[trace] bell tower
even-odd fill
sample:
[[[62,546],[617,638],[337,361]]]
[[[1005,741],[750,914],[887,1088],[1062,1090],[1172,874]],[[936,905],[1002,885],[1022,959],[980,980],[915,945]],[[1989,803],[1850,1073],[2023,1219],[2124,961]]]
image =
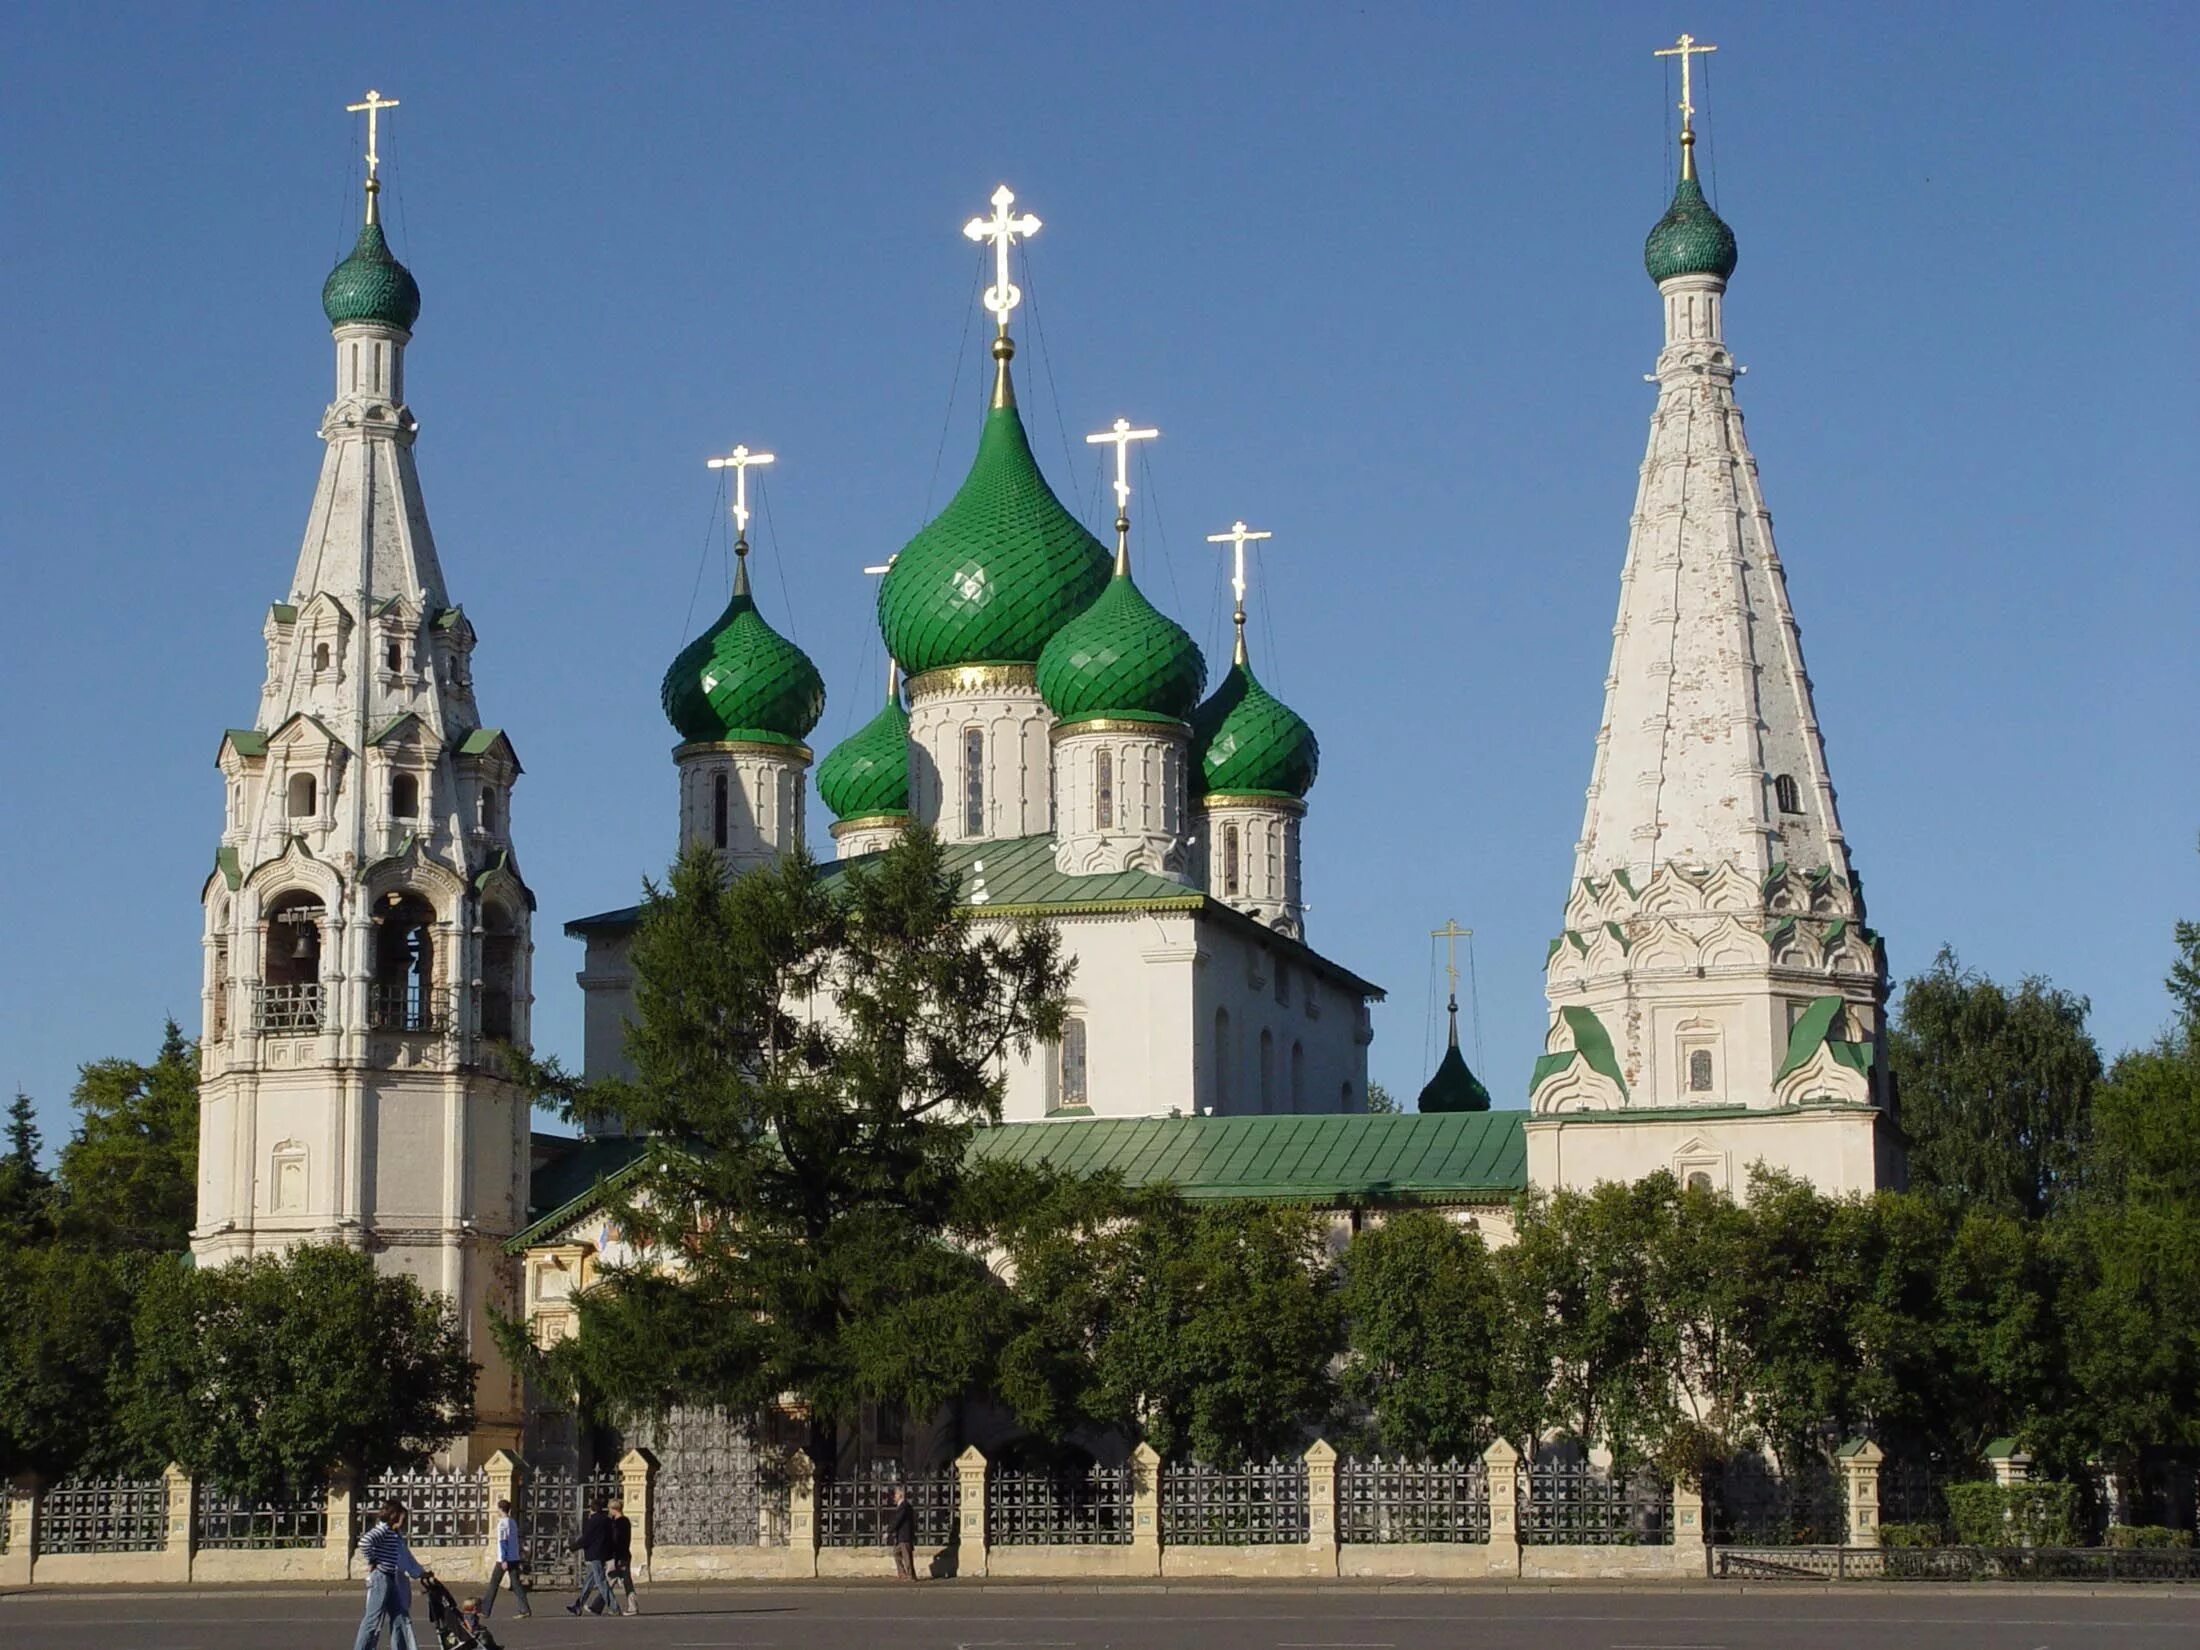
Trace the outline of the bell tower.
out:
[[[265,674],[256,716],[224,734],[216,757],[226,791],[223,827],[205,891],[201,1127],[195,1256],[206,1265],[312,1242],[345,1242],[456,1302],[480,1370],[473,1451],[516,1443],[521,1412],[516,1382],[491,1333],[491,1308],[516,1311],[515,1274],[500,1245],[525,1219],[529,1099],[506,1073],[503,1048],[528,1048],[532,899],[513,854],[510,802],[521,764],[502,730],[481,725],[472,682],[473,626],[447,594],[414,465],[417,422],[405,398],[404,358],[421,305],[418,283],[391,252],[378,216],[377,115],[396,104],[370,91],[366,213],[355,247],[330,273],[321,295],[335,350],[335,395],[319,426],[325,452],[294,576],[264,620]]]

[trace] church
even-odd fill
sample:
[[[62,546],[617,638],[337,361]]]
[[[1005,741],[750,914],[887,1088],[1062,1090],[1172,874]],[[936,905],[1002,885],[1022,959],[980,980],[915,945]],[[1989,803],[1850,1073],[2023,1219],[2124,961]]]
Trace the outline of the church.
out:
[[[1262,686],[1245,635],[1246,552],[1267,534],[1234,523],[1235,648],[1221,675],[1136,582],[1126,453],[1153,433],[1116,421],[1113,551],[1060,501],[1035,459],[1015,398],[1011,248],[1041,227],[1004,186],[963,232],[990,247],[993,382],[967,477],[948,505],[883,567],[877,616],[890,667],[878,713],[818,762],[807,742],[825,706],[820,673],[759,606],[747,569],[747,471],[773,455],[732,451],[736,568],[726,610],[670,663],[660,705],[675,737],[666,801],[678,843],[708,843],[740,871],[804,843],[812,788],[833,819],[831,878],[917,822],[940,833],[974,922],[1042,920],[1076,965],[1064,1035],[1009,1069],[1003,1121],[976,1148],[1179,1185],[1189,1196],[1287,1198],[1343,1212],[1430,1202],[1505,1237],[1520,1192],[1672,1172],[1688,1184],[1740,1194],[1759,1163],[1845,1193],[1900,1181],[1885,1073],[1886,964],[1839,821],[1797,625],[1738,405],[1722,309],[1738,246],[1696,179],[1688,36],[1682,36],[1681,178],[1644,251],[1662,322],[1650,432],[1631,518],[1585,816],[1546,962],[1548,1027],[1523,1110],[1496,1110],[1452,1038],[1415,1114],[1369,1115],[1366,1064],[1379,988],[1310,943],[1300,861],[1320,752],[1309,721]],[[488,1328],[491,1312],[525,1313],[548,1340],[570,1326],[572,1297],[617,1249],[604,1193],[646,1159],[646,1142],[537,1136],[498,1051],[529,1046],[537,955],[511,800],[522,770],[515,743],[477,708],[473,622],[447,591],[417,476],[403,370],[422,296],[379,224],[375,92],[368,93],[365,222],[321,293],[335,358],[321,469],[294,575],[264,616],[264,678],[256,713],[217,745],[226,807],[203,897],[203,1089],[196,1254],[207,1264],[311,1240],[354,1243],[458,1302],[482,1365],[475,1449],[517,1443],[524,1402]],[[588,1076],[623,1071],[637,908],[576,917]]]

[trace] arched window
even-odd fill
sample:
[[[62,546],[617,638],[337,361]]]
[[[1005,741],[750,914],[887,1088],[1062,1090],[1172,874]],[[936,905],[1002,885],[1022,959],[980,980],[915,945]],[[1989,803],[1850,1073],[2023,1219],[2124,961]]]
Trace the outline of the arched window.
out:
[[[301,772],[292,774],[288,782],[287,795],[287,814],[293,818],[311,818],[317,814],[317,778],[311,773]]]
[[[1217,1116],[1228,1112],[1230,1100],[1230,1051],[1231,1021],[1227,1007],[1216,1010],[1213,1057],[1213,1110]]]
[[[483,785],[477,799],[477,817],[479,830],[492,834],[499,829],[499,795],[495,786]]]
[[[1236,823],[1224,826],[1223,837],[1223,893],[1225,897],[1236,897],[1240,891],[1241,876],[1240,857],[1240,831]]]
[[[1687,1189],[1695,1192],[1712,1193],[1715,1189],[1710,1173],[1700,1170],[1689,1172],[1686,1183]]]
[[[1263,1028],[1259,1041],[1259,1092],[1259,1109],[1264,1115],[1275,1110],[1275,1053],[1273,1033]]]
[[[724,771],[713,775],[713,840],[716,848],[722,850],[727,847],[729,834],[729,777]]]
[[[402,642],[393,640],[387,643],[385,656],[387,670],[393,674],[402,672]]]
[[[270,1206],[272,1212],[280,1214],[305,1212],[307,1198],[307,1149],[296,1140],[284,1140],[273,1149],[270,1167]]]
[[[390,794],[390,815],[396,819],[412,819],[417,817],[419,810],[419,781],[415,775],[400,773],[392,776]]]
[[[1290,1055],[1290,1108],[1293,1113],[1302,1113],[1306,1110],[1305,1083],[1305,1060],[1303,1046],[1300,1042],[1294,1040]]]
[[[1688,1054],[1688,1086],[1691,1093],[1711,1093],[1714,1088],[1714,1074],[1713,1055],[1708,1048],[1696,1048]]]
[[[393,892],[385,896],[374,913],[374,971],[369,993],[369,1025],[378,1029],[417,1031],[438,1029],[435,1022],[434,909],[417,893]]]
[[[1095,829],[1102,831],[1113,830],[1115,818],[1114,763],[1112,750],[1103,749],[1095,754],[1094,777],[1094,809]]]
[[[1082,1018],[1071,1017],[1064,1021],[1058,1052],[1057,1104],[1062,1107],[1080,1107],[1088,1104],[1086,1024]]]
[[[318,673],[329,671],[331,664],[331,649],[327,642],[317,642],[314,648],[314,670]]]
[[[1176,750],[1169,750],[1163,756],[1162,812],[1162,830],[1173,836],[1179,831],[1181,814],[1182,758]]]
[[[261,981],[254,993],[254,1027],[262,1033],[276,1035],[306,1034],[320,1030],[322,1005],[320,977],[324,905],[317,895],[301,890],[279,896],[267,906],[262,936]]]
[[[982,728],[966,728],[963,737],[963,813],[964,837],[973,839],[984,837],[986,825],[985,792],[985,736]]]
[[[483,910],[481,1036],[492,1041],[515,1041],[519,938],[513,918],[503,905],[490,901]]]
[[[1792,775],[1780,774],[1774,780],[1777,809],[1783,813],[1792,814],[1801,812],[1799,789]]]

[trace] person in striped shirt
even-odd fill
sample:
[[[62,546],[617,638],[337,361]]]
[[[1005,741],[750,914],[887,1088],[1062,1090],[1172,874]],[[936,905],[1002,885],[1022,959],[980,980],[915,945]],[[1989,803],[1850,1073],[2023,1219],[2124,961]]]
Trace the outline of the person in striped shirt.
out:
[[[426,1574],[404,1539],[405,1508],[394,1499],[383,1502],[378,1520],[360,1539],[358,1552],[367,1569],[366,1607],[353,1650],[374,1650],[387,1622],[389,1650],[419,1650],[410,1617],[411,1599],[409,1578]]]

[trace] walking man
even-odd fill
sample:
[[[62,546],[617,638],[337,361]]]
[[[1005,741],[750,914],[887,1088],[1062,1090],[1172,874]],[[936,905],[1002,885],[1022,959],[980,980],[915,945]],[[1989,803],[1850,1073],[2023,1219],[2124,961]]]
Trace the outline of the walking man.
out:
[[[580,1615],[585,1607],[592,1613],[602,1614],[607,1606],[614,1615],[620,1613],[607,1585],[606,1566],[612,1551],[612,1529],[603,1498],[599,1496],[593,1503],[583,1523],[579,1537],[570,1544],[569,1550],[577,1551],[581,1558],[581,1589],[575,1600],[566,1607],[568,1614]]]
[[[624,1510],[623,1498],[614,1496],[608,1506],[611,1529],[611,1552],[608,1575],[611,1584],[623,1590],[623,1612],[631,1615],[640,1613],[632,1578],[632,1525]]]
[[[419,1650],[410,1617],[411,1600],[409,1578],[425,1574],[402,1535],[406,1509],[394,1499],[383,1502],[377,1522],[361,1537],[358,1552],[367,1569],[366,1607],[353,1650],[375,1650],[386,1622],[389,1634],[389,1650]]]
[[[497,1502],[498,1518],[496,1526],[491,1573],[481,1603],[481,1614],[485,1617],[492,1616],[494,1601],[500,1584],[508,1583],[522,1619],[532,1614],[524,1582],[524,1558],[519,1528],[509,1500],[501,1499]]]
[[[892,1494],[892,1505],[887,1534],[894,1551],[897,1575],[901,1581],[913,1582],[917,1579],[914,1564],[914,1548],[916,1536],[916,1511],[903,1486],[895,1485]]]

